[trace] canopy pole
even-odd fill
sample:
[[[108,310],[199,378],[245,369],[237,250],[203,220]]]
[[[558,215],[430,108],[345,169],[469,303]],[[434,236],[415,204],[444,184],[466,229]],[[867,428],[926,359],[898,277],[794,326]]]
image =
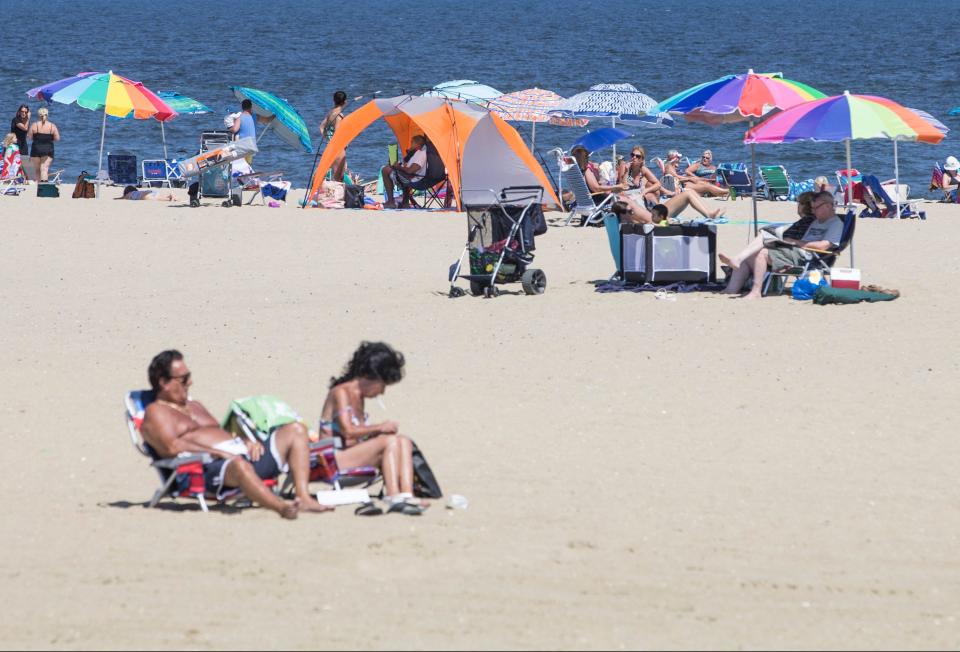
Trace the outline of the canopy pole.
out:
[[[898,155],[898,145],[897,138],[893,138],[893,143],[894,147],[895,167],[896,197],[897,211],[896,215],[898,219],[901,217],[901,206],[899,192],[899,178]]]
[[[161,127],[163,147],[164,155],[164,159],[167,160],[168,158],[167,146],[165,138],[165,129],[163,121],[160,122]]]
[[[758,217],[757,194],[757,173],[755,151],[755,144],[751,142],[751,174],[752,196],[753,226],[753,237],[758,236]],[[754,125],[754,121],[750,119],[749,124],[751,130]],[[748,229],[748,241],[750,240]]]
[[[105,135],[106,115],[106,108],[104,108],[103,118],[101,132],[101,139],[98,163],[98,176],[97,174],[98,181],[96,185],[97,197],[99,198],[101,185],[100,180],[102,169],[102,161]]]
[[[312,200],[311,191],[313,184],[319,159],[321,155],[321,146],[326,138],[326,134],[325,132],[321,134],[320,140],[316,147],[316,152],[311,172],[304,199],[301,208],[306,208]]]

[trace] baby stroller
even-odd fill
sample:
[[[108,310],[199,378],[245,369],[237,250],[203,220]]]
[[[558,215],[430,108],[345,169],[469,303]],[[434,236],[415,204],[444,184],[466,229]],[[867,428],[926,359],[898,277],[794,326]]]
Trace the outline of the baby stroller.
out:
[[[450,266],[449,277],[451,285],[448,295],[452,298],[463,296],[466,292],[455,284],[461,277],[469,282],[471,295],[489,298],[500,295],[497,285],[520,282],[527,295],[544,294],[546,287],[546,276],[542,270],[529,267],[533,260],[534,237],[545,232],[546,226],[542,211],[543,188],[539,186],[517,186],[505,188],[498,194],[489,190],[493,200],[490,204],[465,206],[468,224],[468,241],[458,261]],[[465,256],[469,256],[469,274],[461,274]]]

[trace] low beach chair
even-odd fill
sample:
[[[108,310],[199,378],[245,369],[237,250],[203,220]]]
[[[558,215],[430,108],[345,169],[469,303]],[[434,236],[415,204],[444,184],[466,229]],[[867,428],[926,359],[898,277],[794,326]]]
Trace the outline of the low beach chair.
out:
[[[137,164],[137,156],[123,152],[121,153],[108,153],[107,160],[108,164],[107,171],[109,178],[111,184],[121,186],[139,186],[139,182]]]
[[[938,161],[934,167],[932,174],[929,190],[937,192],[942,196],[937,201],[944,203],[960,203],[960,193],[957,188],[945,188],[943,184],[946,173],[942,165]]]
[[[751,197],[753,190],[752,183],[748,172],[744,170],[721,168],[718,171],[718,178],[722,180],[722,185],[731,191],[730,196],[731,200],[737,197]]]
[[[424,177],[416,182],[408,184],[399,184],[403,187],[416,191],[411,196],[411,204],[418,208],[427,209],[433,206],[445,208],[450,208],[452,199],[446,167],[435,146],[429,140],[426,145],[427,161],[427,167]],[[419,194],[421,203],[416,202]]]
[[[814,270],[818,270],[827,275],[839,256],[849,247],[851,248],[856,227],[857,219],[855,211],[851,210],[842,216],[844,224],[841,240],[838,246],[829,250],[821,251],[810,251],[811,257],[804,265],[784,270],[771,270],[767,272],[763,281],[763,294],[767,295],[774,280],[778,281],[778,294],[782,294],[786,286],[786,278],[799,278]]]
[[[777,166],[759,166],[759,174],[764,183],[766,199],[774,201],[779,200],[787,200],[791,193],[791,184],[789,176],[785,168],[779,165]]]
[[[141,161],[141,172],[142,184],[147,187],[173,187],[168,176],[168,162],[163,159],[145,159]]]
[[[590,193],[584,175],[574,159],[560,150],[556,149],[552,151],[557,157],[563,189],[574,194],[575,203],[567,217],[566,224],[570,224],[575,216],[581,216],[581,226],[599,223],[603,218],[603,212],[614,202],[614,195],[608,194],[598,205],[594,199],[594,195]]]
[[[849,169],[849,178],[847,169],[842,169],[835,172],[838,192],[842,193],[845,203],[847,200],[847,186],[848,180],[854,184],[853,191],[854,201],[857,201],[857,194],[858,190],[857,185],[862,182],[862,176],[859,170],[855,169]]]
[[[899,189],[891,185],[889,189],[874,175],[863,175],[861,182],[866,192],[872,196],[873,202],[868,203],[867,207],[860,213],[860,217],[897,218],[897,201],[890,196],[890,192],[902,192],[900,188],[906,188],[905,196],[900,199],[900,218],[917,218],[926,219],[926,213],[919,210],[919,202],[910,202],[907,198],[910,188],[902,183]],[[881,202],[885,207],[880,207]]]

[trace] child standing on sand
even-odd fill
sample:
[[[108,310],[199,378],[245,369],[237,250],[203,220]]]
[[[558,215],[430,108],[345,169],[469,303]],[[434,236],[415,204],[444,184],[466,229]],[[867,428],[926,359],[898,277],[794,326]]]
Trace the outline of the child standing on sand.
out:
[[[428,505],[413,497],[413,442],[407,437],[399,433],[399,425],[393,421],[371,424],[364,410],[364,400],[381,396],[388,386],[398,382],[403,378],[404,356],[383,342],[362,342],[339,378],[331,378],[330,388],[321,412],[320,428],[327,437],[333,437],[337,442],[336,461],[340,469],[374,465],[383,473],[388,512],[419,516]]]

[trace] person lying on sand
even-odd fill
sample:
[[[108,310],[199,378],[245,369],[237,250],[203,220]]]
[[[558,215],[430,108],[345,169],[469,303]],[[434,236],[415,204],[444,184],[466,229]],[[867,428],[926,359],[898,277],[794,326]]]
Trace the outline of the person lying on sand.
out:
[[[752,275],[754,280],[752,287],[746,298],[753,299],[762,297],[763,279],[768,268],[776,270],[804,265],[810,255],[803,249],[828,250],[839,245],[843,232],[843,221],[836,215],[832,193],[823,191],[814,194],[810,204],[815,218],[799,238],[791,237],[790,231],[795,231],[792,226],[780,239],[766,232],[757,237],[736,257],[719,254],[720,261],[732,268],[733,272],[723,293],[728,294],[740,294],[745,283]],[[798,213],[803,210],[802,203],[798,208]]]
[[[612,204],[611,209],[618,217],[622,223],[649,224],[658,225],[678,215],[689,206],[707,218],[717,218],[723,214],[723,209],[710,211],[701,197],[692,191],[684,191],[661,204],[657,204],[648,210],[630,197],[626,195],[619,195],[619,200]]]
[[[339,378],[331,378],[330,388],[321,412],[320,427],[325,436],[341,440],[343,448],[335,452],[337,464],[340,468],[374,466],[380,469],[384,477],[385,499],[389,503],[388,513],[420,515],[428,504],[413,497],[413,483],[412,440],[399,433],[399,425],[393,421],[371,424],[364,410],[364,400],[382,395],[388,386],[398,382],[403,378],[404,356],[383,342],[363,342],[355,352]]]
[[[171,192],[163,193],[158,189],[150,189],[138,190],[136,187],[127,185],[124,189],[122,196],[116,199],[131,200],[142,200],[165,201],[176,201],[175,195]]]
[[[310,462],[307,429],[300,423],[291,423],[274,431],[265,445],[236,438],[221,428],[216,420],[201,403],[189,398],[189,389],[192,385],[191,374],[184,361],[181,353],[175,350],[166,350],[154,357],[148,369],[149,379],[157,399],[147,407],[141,431],[145,440],[162,458],[173,457],[183,452],[211,454],[214,460],[203,466],[206,491],[219,497],[226,489],[238,488],[256,504],[274,510],[284,518],[295,519],[300,511],[322,512],[330,509],[319,504],[310,494],[308,487]],[[286,502],[264,485],[263,480],[277,478],[288,465],[293,475],[297,499]]]

